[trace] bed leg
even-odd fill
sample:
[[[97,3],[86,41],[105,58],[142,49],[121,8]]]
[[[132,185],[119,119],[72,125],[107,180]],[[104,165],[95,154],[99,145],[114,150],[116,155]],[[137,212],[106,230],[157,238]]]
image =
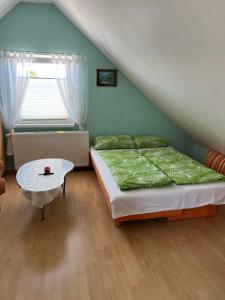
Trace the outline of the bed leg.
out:
[[[121,222],[116,219],[114,219],[114,225],[118,227],[120,226]]]

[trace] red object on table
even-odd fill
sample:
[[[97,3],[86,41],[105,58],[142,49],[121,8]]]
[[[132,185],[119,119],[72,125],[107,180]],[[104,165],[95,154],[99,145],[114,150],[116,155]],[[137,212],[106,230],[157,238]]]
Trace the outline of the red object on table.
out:
[[[44,173],[46,174],[50,173],[50,166],[49,168],[48,166],[44,168]]]

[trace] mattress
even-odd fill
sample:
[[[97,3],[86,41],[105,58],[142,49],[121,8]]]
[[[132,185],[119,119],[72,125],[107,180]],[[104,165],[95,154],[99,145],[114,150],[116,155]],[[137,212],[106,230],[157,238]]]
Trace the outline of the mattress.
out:
[[[92,146],[90,153],[110,199],[113,220],[114,219],[125,216],[137,214],[151,213],[163,211],[183,209],[198,207],[210,204],[220,205],[221,204],[225,204],[225,183],[196,184],[194,185],[179,185],[174,184],[170,186],[166,187],[143,189],[128,191],[121,191],[116,182],[107,165],[95,149]]]

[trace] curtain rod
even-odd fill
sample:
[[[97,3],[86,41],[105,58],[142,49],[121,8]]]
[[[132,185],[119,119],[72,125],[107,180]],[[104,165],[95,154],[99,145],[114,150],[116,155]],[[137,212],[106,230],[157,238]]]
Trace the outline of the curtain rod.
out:
[[[49,55],[54,54],[58,55],[56,54],[60,55],[58,54],[65,54],[74,55],[72,54],[80,55],[84,55],[84,53],[80,52],[57,52],[51,51],[53,52],[48,52],[42,51],[44,52],[33,50],[35,51],[27,50],[20,50],[12,49],[14,50],[10,49],[11,50],[7,49],[0,49],[0,51],[13,52],[24,52],[33,53],[44,54]],[[85,55],[87,56],[86,53]]]

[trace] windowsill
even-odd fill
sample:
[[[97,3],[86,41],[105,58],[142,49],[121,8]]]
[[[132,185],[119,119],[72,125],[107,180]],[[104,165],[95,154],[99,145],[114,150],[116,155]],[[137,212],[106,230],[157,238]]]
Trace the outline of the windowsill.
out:
[[[74,128],[76,125],[72,123],[66,123],[50,124],[45,124],[41,123],[37,124],[32,123],[28,124],[29,123],[25,124],[16,124],[14,128],[62,128],[60,127],[67,128]]]

